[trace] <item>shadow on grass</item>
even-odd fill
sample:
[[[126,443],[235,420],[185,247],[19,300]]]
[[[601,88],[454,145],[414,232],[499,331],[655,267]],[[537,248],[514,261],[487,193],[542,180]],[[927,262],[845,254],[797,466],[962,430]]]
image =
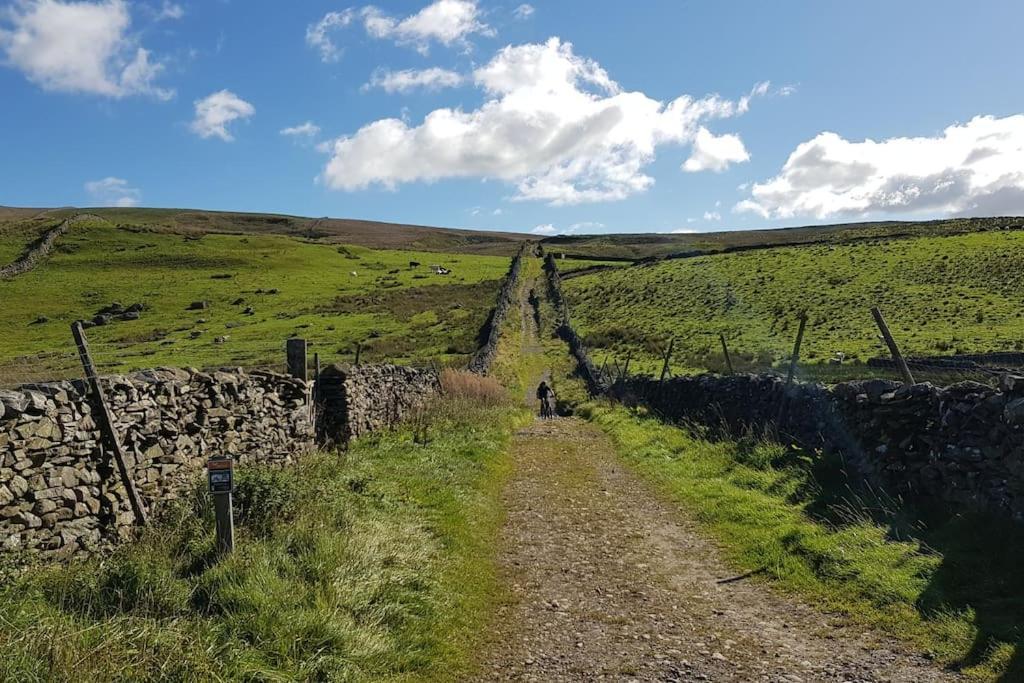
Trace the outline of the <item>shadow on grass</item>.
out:
[[[946,664],[956,671],[979,666],[1003,671],[995,680],[1003,683],[1024,682],[1024,526],[1004,516],[989,513],[954,510],[952,505],[925,500],[908,500],[897,498],[849,477],[840,458],[834,455],[809,456],[800,450],[790,449],[784,466],[801,468],[809,475],[791,502],[801,502],[810,516],[836,528],[868,521],[884,529],[889,540],[917,542],[925,553],[931,553],[941,558],[913,606],[924,619],[937,624],[950,615],[962,615],[961,620],[973,622],[977,632],[969,650]]]

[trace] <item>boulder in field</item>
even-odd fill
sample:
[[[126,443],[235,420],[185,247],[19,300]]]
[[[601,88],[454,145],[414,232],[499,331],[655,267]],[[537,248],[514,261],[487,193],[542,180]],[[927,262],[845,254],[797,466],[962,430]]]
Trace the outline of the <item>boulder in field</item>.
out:
[[[194,301],[188,306],[188,310],[205,310],[209,308],[209,303],[204,300],[200,301]]]

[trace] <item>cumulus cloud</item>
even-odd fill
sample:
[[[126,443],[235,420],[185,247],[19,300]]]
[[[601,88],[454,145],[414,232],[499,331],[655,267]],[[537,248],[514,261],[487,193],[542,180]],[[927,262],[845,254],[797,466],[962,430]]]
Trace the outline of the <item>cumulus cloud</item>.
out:
[[[130,187],[127,180],[115,177],[107,177],[99,180],[85,182],[85,188],[91,198],[100,206],[132,207],[138,205],[141,200],[141,191],[135,187]]]
[[[456,72],[436,67],[419,70],[411,70],[391,71],[383,69],[378,69],[372,74],[370,82],[365,85],[363,89],[380,88],[389,93],[404,93],[420,88],[431,91],[458,86],[463,83],[463,77]]]
[[[751,187],[751,196],[738,203],[733,210],[754,212],[766,218],[809,216],[821,219],[839,215],[863,215],[877,213],[987,214],[1024,213],[1024,114],[1005,117],[978,116],[966,123],[951,125],[935,137],[895,138],[880,140],[848,141],[834,132],[824,132],[796,147],[777,176]]]
[[[531,231],[531,233],[541,235],[554,235],[557,231],[555,227],[551,224],[541,224],[534,227]]]
[[[202,99],[195,101],[195,117],[190,125],[191,129],[202,138],[216,137],[229,142],[234,139],[227,127],[232,122],[249,118],[256,112],[253,105],[237,96],[232,92],[226,89],[214,93]]]
[[[718,211],[705,211],[702,218],[706,221],[720,221],[722,217]]]
[[[738,103],[713,95],[697,99],[685,94],[665,104],[640,92],[624,91],[596,62],[576,55],[570,44],[553,37],[545,43],[505,47],[472,74],[473,83],[484,92],[485,102],[475,110],[443,108],[430,112],[418,126],[396,117],[373,121],[353,134],[332,141],[330,158],[319,178],[329,188],[351,191],[378,184],[391,189],[402,183],[461,177],[495,178],[511,183],[517,188],[513,199],[545,201],[556,205],[621,199],[649,188],[655,180],[643,172],[660,145],[693,143],[706,121],[741,114]],[[720,137],[711,136],[711,151],[697,159],[711,168],[739,160],[734,150],[725,149],[726,162],[709,160],[712,152],[721,153]]]
[[[457,45],[466,45],[468,36],[475,34],[494,36],[494,30],[481,21],[481,13],[475,0],[436,0],[415,14],[399,19],[388,15],[375,6],[348,9],[341,12],[329,12],[321,20],[307,28],[306,40],[308,45],[318,49],[324,62],[337,61],[342,53],[329,35],[334,31],[347,27],[356,21],[360,21],[367,34],[373,38],[393,40],[396,44],[411,46],[425,55],[431,43],[439,43],[446,46]]]
[[[532,5],[524,3],[519,5],[513,12],[514,17],[519,20],[524,20],[529,18],[535,13],[535,9]]]
[[[703,126],[698,130],[693,143],[691,155],[684,163],[682,169],[688,172],[696,172],[708,170],[719,172],[726,170],[730,164],[747,162],[750,157],[740,137],[734,134],[725,134],[716,136]]]
[[[154,81],[163,69],[162,63],[151,61],[150,54],[129,31],[131,20],[127,4],[122,0],[105,0],[101,2],[62,2],[58,0],[16,0],[13,5],[0,10],[0,48],[4,52],[7,64],[19,70],[32,82],[46,90],[90,94],[119,98],[134,95],[149,95],[161,100],[171,99],[175,91],[155,86]]]
[[[321,128],[309,120],[307,122],[280,130],[280,134],[286,136],[298,138],[312,138],[319,134]]]

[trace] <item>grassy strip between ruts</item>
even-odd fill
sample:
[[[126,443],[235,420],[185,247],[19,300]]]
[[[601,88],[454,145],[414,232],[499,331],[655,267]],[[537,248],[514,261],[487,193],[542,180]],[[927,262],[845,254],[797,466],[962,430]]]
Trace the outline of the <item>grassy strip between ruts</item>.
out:
[[[0,680],[93,680],[97,681],[234,680],[280,681],[449,680],[465,672],[497,589],[492,553],[502,516],[497,498],[510,466],[507,451],[513,427],[525,416],[506,402],[483,408],[464,399],[444,402],[431,414],[428,446],[414,444],[410,430],[402,430],[361,440],[347,454],[317,453],[291,469],[241,468],[236,503],[239,527],[236,553],[220,562],[214,562],[210,497],[201,491],[169,512],[165,520],[105,560],[34,571],[8,582],[0,593]]]
[[[740,570],[760,570],[768,578],[824,608],[896,636],[975,680],[1024,681],[1024,580],[1019,569],[1024,558],[1024,532],[1007,521],[956,516],[926,516],[908,509],[897,509],[897,500],[866,502],[847,488],[840,463],[758,440],[710,442],[638,412],[596,401],[580,406],[579,413],[605,429],[623,458],[667,497],[697,519],[722,545],[727,557]]]

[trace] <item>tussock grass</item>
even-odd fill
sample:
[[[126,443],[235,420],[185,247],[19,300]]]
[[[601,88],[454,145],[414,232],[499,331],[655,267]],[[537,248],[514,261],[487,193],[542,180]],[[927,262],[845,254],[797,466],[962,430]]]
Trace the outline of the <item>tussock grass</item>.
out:
[[[0,592],[0,680],[123,680],[127,681],[200,680],[320,681],[451,680],[466,672],[496,590],[492,550],[501,516],[496,500],[509,466],[505,451],[519,413],[505,404],[483,407],[463,400],[456,411],[438,406],[429,445],[416,444],[407,429],[358,441],[349,452],[315,454],[288,471],[241,467],[237,498],[237,552],[219,562],[214,555],[211,502],[203,490],[173,508],[135,544],[123,547],[104,560],[32,571],[8,581]]]
[[[739,570],[760,570],[765,577],[821,606],[909,641],[941,662],[977,680],[1024,681],[1024,580],[1019,569],[1024,557],[1024,530],[1005,520],[912,509],[883,496],[857,492],[845,478],[840,462],[752,438],[714,443],[639,413],[601,403],[588,403],[580,411],[607,431],[625,460],[695,518],[719,541],[727,557]]]

